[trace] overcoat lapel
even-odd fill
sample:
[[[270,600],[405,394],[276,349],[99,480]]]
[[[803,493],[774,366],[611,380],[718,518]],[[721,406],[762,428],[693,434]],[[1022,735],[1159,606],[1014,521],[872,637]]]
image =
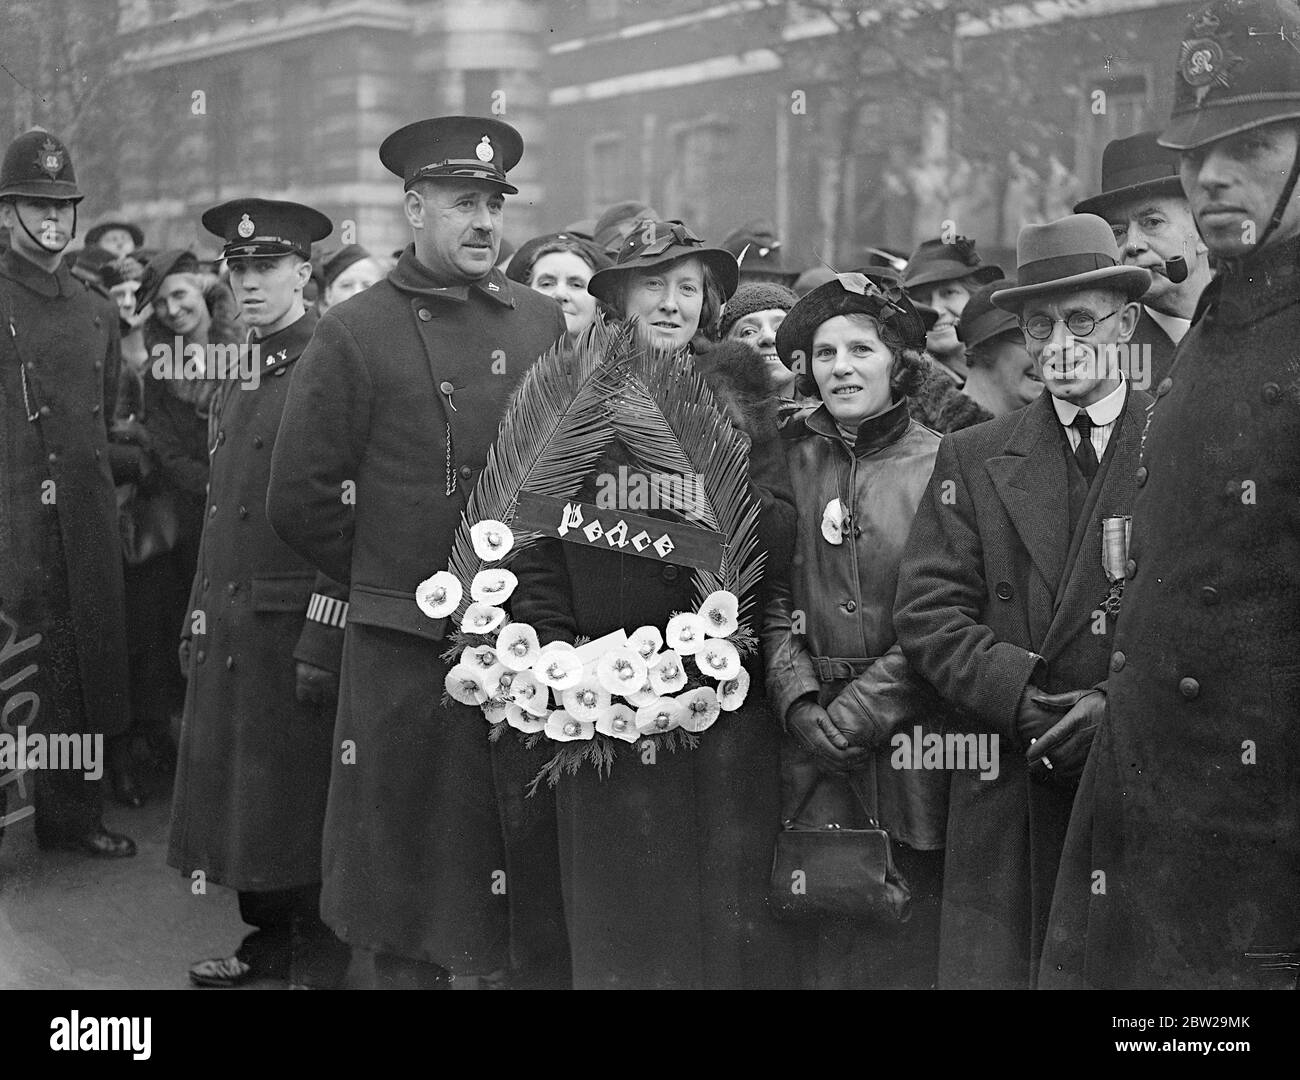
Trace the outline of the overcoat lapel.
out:
[[[1045,390],[1041,397],[1025,409],[1002,454],[990,457],[985,465],[998,495],[1035,567],[1053,592],[1062,575],[1069,538],[1068,532],[1069,520],[1066,463],[1059,446],[1058,424],[1048,395]]]
[[[1055,650],[1081,633],[1105,597],[1109,586],[1101,561],[1100,520],[1129,513],[1134,491],[1134,475],[1138,464],[1141,434],[1145,421],[1144,412],[1131,386],[1127,394],[1121,421],[1108,448],[1110,459],[1100,483],[1093,485],[1083,510],[1080,525],[1072,539],[1066,562],[1071,571],[1059,594],[1052,623],[1039,651],[1050,660]]]

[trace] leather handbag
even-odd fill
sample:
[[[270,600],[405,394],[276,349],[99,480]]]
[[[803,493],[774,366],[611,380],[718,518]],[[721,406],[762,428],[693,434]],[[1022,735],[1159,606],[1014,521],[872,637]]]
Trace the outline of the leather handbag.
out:
[[[878,824],[878,812],[868,809],[853,775],[846,779],[867,815],[868,828],[844,828],[833,822],[810,828],[796,824],[826,776],[820,774],[777,836],[769,886],[769,903],[779,917],[795,921],[834,918],[891,923],[905,923],[911,916],[911,889],[893,862],[889,833]]]
[[[126,565],[137,566],[172,550],[177,542],[179,531],[179,517],[172,493],[165,490],[153,493],[142,493],[136,481],[116,485],[118,515],[122,552]]]

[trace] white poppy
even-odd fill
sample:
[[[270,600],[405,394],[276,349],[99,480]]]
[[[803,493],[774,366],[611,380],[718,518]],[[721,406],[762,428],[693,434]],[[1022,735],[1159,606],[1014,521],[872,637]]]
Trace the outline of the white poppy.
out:
[[[461,628],[464,632],[479,635],[488,635],[497,629],[504,621],[506,617],[505,609],[479,603],[471,603],[467,608],[462,619]]]
[[[661,661],[649,670],[649,680],[652,691],[660,696],[677,692],[685,686],[688,680],[683,659],[676,651],[670,649],[663,652]]]
[[[576,685],[561,692],[560,699],[564,711],[581,721],[594,723],[602,711],[610,707],[612,699],[610,692],[605,689],[593,675],[584,675]]]
[[[668,622],[665,635],[667,646],[681,655],[693,655],[706,638],[706,626],[701,616],[691,613],[683,613],[673,616]]]
[[[595,721],[585,721],[563,710],[555,710],[547,717],[544,726],[547,737],[554,740],[561,741],[588,740],[594,737],[595,729]]]
[[[625,704],[615,703],[596,721],[596,730],[600,733],[632,743],[640,737],[636,725],[635,712]]]
[[[504,626],[497,637],[496,648],[499,661],[510,670],[522,672],[532,667],[541,652],[536,630],[528,624],[511,622]]]
[[[608,650],[596,663],[596,676],[601,686],[612,694],[624,695],[630,693],[634,693],[645,683],[648,673],[645,663],[637,653],[629,648]]]
[[[705,625],[705,633],[712,637],[725,638],[737,631],[739,603],[736,595],[727,590],[719,590],[708,595],[700,607],[699,614]]]
[[[716,721],[720,713],[720,705],[717,693],[712,687],[700,687],[679,696],[676,701],[684,710],[686,714],[680,725],[687,730],[696,733],[704,731]]]
[[[417,604],[425,615],[433,619],[440,619],[451,615],[457,608],[463,596],[463,587],[460,581],[448,571],[441,571],[417,585],[415,594]]]
[[[743,666],[735,677],[719,684],[718,691],[720,708],[724,711],[734,711],[738,709],[746,698],[750,684],[750,675]]]
[[[494,648],[487,645],[480,645],[464,649],[461,655],[460,662],[482,672],[498,664],[499,660]]]
[[[500,568],[488,568],[478,572],[471,583],[470,591],[472,600],[481,603],[500,606],[510,597],[518,583],[518,577],[508,570]]]
[[[549,710],[549,688],[542,684],[532,671],[515,672],[510,687],[510,699],[535,716],[545,716]]]
[[[523,733],[530,734],[542,731],[545,726],[544,715],[535,715],[525,710],[520,710],[516,712],[509,712],[506,717],[506,721],[510,726]]]
[[[736,677],[742,667],[739,652],[728,640],[715,638],[708,641],[696,654],[695,661],[698,668],[705,677],[720,681],[725,681]]]
[[[491,519],[485,519],[472,526],[470,530],[472,544],[477,556],[485,562],[496,562],[503,558],[512,548],[514,539],[510,529],[504,523]]]
[[[659,697],[654,701],[637,709],[635,719],[636,727],[639,734],[644,735],[660,734],[682,725],[687,716],[686,711],[677,698]]]
[[[482,710],[488,722],[494,725],[508,720],[513,713],[520,717],[524,711],[517,705],[509,701],[489,701],[482,704]]]
[[[659,629],[654,626],[642,626],[629,637],[629,646],[649,665],[652,657],[656,655],[663,645],[663,638]]]
[[[480,705],[488,700],[489,695],[480,670],[462,663],[452,667],[445,677],[445,689],[452,699],[467,705]]]
[[[542,648],[532,669],[540,682],[558,691],[562,691],[577,685],[582,677],[582,668],[579,658],[575,656],[573,647],[567,643],[555,642]]]
[[[823,512],[821,523],[821,531],[824,538],[833,545],[839,545],[843,543],[843,525],[845,515],[843,505],[840,499],[836,497],[829,502]]]

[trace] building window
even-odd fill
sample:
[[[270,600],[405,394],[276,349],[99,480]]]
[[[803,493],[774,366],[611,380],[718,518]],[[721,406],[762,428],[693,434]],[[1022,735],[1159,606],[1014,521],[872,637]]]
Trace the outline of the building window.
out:
[[[219,195],[225,187],[239,186],[244,174],[240,167],[239,150],[244,134],[244,109],[242,71],[233,68],[215,73],[207,104],[207,114],[212,123],[211,154],[211,173],[216,191]]]
[[[1131,136],[1147,129],[1152,123],[1152,105],[1148,77],[1140,73],[1128,73],[1095,81],[1090,84],[1085,102],[1087,113],[1082,129],[1084,133],[1076,160],[1076,173],[1088,185],[1099,176],[1104,148],[1111,141]]]
[[[671,169],[666,182],[664,200],[668,217],[682,219],[697,232],[706,232],[720,223],[714,219],[726,211],[726,194],[720,190],[723,170],[733,153],[734,130],[729,123],[718,117],[708,117],[669,129]]]
[[[311,82],[311,62],[309,54],[284,58],[279,69],[279,106],[276,118],[279,179],[282,186],[288,186],[301,179],[312,164],[311,134],[314,121],[313,108],[317,93]]]
[[[610,205],[626,198],[623,167],[624,137],[620,134],[607,134],[594,137],[588,142],[586,168],[586,183],[588,214],[597,215]]]

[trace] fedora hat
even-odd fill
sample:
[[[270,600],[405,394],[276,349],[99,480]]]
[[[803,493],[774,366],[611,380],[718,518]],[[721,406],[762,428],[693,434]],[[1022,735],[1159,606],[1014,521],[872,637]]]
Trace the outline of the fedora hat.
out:
[[[614,307],[618,283],[630,274],[690,257],[698,258],[712,273],[721,289],[724,300],[731,297],[738,285],[739,269],[735,257],[725,249],[706,246],[702,240],[680,221],[646,221],[637,224],[622,242],[615,264],[595,273],[588,282],[587,289],[594,296]]]
[[[1020,231],[1017,244],[1017,282],[1015,286],[994,291],[991,296],[992,303],[1006,310],[1018,312],[1026,301],[1048,293],[1102,287],[1118,288],[1130,300],[1136,300],[1146,293],[1151,283],[1151,272],[1139,267],[1122,265],[1111,227],[1104,219],[1092,214],[1073,214],[1043,225],[1025,225]]]
[[[1141,197],[1185,197],[1179,177],[1179,153],[1159,145],[1157,132],[1149,131],[1109,142],[1103,152],[1100,193],[1077,203],[1073,209],[1075,214],[1094,214],[1104,216],[1105,211],[1118,203]]]
[[[1014,313],[994,305],[991,299],[993,293],[1005,289],[1014,283],[999,281],[984,285],[972,293],[962,311],[956,330],[957,337],[969,350],[1006,332],[1013,331],[1020,337],[1019,323]]]
[[[971,277],[980,285],[1004,277],[1001,267],[984,263],[975,249],[975,242],[967,237],[957,236],[949,243],[937,238],[922,242],[912,254],[903,273],[902,288],[909,290],[922,285]]]

